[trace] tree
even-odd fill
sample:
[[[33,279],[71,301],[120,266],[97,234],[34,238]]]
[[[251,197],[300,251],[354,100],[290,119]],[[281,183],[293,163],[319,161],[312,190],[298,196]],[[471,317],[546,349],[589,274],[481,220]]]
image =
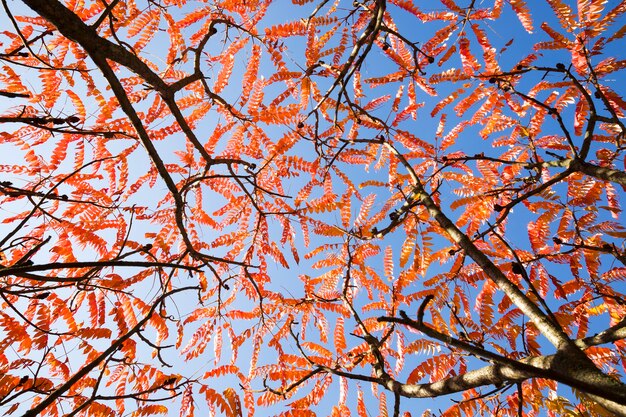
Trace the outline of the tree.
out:
[[[522,0],[413,2],[409,0],[311,1],[230,0],[206,2],[179,0],[3,0],[0,94],[6,103],[0,112],[2,157],[0,191],[2,208],[0,290],[0,405],[6,415],[249,415],[313,416],[318,415],[551,415],[626,416],[625,354],[626,346],[626,236],[619,201],[626,184],[624,165],[624,48],[626,2],[549,0],[528,5]],[[427,397],[444,397],[427,411],[418,411]]]

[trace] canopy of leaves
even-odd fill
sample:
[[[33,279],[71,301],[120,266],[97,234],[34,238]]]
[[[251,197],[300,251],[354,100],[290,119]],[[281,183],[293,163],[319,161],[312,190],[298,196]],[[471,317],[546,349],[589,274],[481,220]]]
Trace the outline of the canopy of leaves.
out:
[[[626,416],[626,262],[624,221],[620,203],[626,184],[624,149],[626,1],[427,0],[222,0],[2,0],[0,41],[0,222],[0,408],[5,415],[94,416],[206,415],[355,416],[465,415],[532,416],[543,415]]]

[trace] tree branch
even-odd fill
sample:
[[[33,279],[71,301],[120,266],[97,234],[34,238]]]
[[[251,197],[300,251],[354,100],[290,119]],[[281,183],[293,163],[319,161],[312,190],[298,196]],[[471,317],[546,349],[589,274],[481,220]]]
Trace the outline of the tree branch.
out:
[[[619,404],[626,404],[626,394],[625,390],[609,392],[592,382],[579,379],[575,367],[564,366],[563,362],[568,360],[567,355],[562,353],[551,355],[532,357],[521,360],[513,360],[485,350],[476,346],[441,333],[424,324],[419,320],[414,320],[408,317],[405,312],[401,312],[401,318],[391,317],[379,317],[379,321],[406,325],[444,343],[492,361],[496,364],[467,372],[465,374],[428,384],[400,384],[399,388],[402,395],[415,398],[433,397],[455,393],[492,384],[497,386],[502,384],[519,382],[532,378],[549,378],[563,383],[567,385],[610,401],[610,402],[600,400],[604,406],[621,415],[626,415],[626,406]],[[594,336],[574,341],[577,347],[584,349],[601,344],[612,342],[626,338],[626,319],[616,325]]]
[[[161,301],[176,293],[188,290],[198,290],[200,287],[184,287],[175,289],[161,295],[153,304],[144,318],[137,322],[137,324],[125,334],[116,339],[107,349],[86,365],[77,372],[38,404],[23,414],[22,417],[33,417],[38,415],[59,398],[81,379],[86,376],[103,362],[112,354],[120,348],[125,341],[129,339],[143,327],[150,319],[153,313],[155,312]]]

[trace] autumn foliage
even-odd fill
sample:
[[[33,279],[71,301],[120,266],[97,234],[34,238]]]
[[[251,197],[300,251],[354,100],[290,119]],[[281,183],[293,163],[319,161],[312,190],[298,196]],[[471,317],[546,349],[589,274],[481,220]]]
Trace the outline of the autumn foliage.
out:
[[[2,0],[0,43],[0,409],[4,415],[39,416],[359,416],[626,416],[626,231],[620,202],[625,191],[626,1],[418,0],[223,0]]]

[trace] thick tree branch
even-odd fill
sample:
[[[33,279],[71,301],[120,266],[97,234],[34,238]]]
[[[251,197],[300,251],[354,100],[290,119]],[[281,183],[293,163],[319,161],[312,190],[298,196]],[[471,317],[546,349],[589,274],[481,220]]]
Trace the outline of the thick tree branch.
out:
[[[84,47],[91,54],[97,51],[97,56],[106,57],[128,68],[141,77],[158,91],[167,91],[168,85],[142,61],[135,55],[129,51],[99,36],[96,29],[86,24],[74,13],[57,0],[21,0],[38,14],[54,25],[62,35]]]
[[[417,320],[410,319],[405,313],[401,312],[401,318],[391,317],[380,317],[379,321],[406,325],[448,345],[490,360],[495,364],[454,377],[428,384],[399,384],[400,395],[417,398],[432,397],[450,394],[488,385],[498,385],[520,382],[530,378],[546,378],[556,380],[574,388],[601,398],[596,398],[602,405],[620,415],[626,415],[626,400],[626,394],[624,390],[612,392],[608,392],[591,381],[585,380],[580,380],[575,368],[565,365],[568,360],[567,355],[561,353],[518,360],[510,359],[441,333],[421,322],[419,312]],[[626,319],[616,325],[594,336],[574,341],[577,347],[584,349],[601,344],[613,342],[626,338]]]
[[[58,269],[104,268],[105,267],[127,267],[150,268],[158,267],[163,268],[173,268],[191,271],[199,271],[198,267],[166,262],[136,261],[125,261],[116,259],[111,260],[72,262],[54,262],[45,264],[27,265],[17,265],[8,267],[0,268],[0,277],[9,276],[20,276],[34,272],[41,271],[46,271]],[[76,278],[72,277],[42,277],[41,280],[53,282],[77,282],[84,279],[80,277]]]
[[[603,167],[582,161],[573,161],[570,166],[572,166],[578,171],[595,178],[619,184],[623,187],[626,187],[626,172],[607,167]]]
[[[414,183],[415,201],[424,206],[430,214],[445,231],[482,269],[487,275],[535,325],[539,330],[558,350],[559,358],[567,357],[569,373],[565,379],[573,378],[571,382],[575,383],[581,380],[590,389],[589,393],[610,393],[609,400],[618,402],[626,403],[626,385],[602,373],[567,335],[559,326],[552,322],[548,316],[513,283],[504,274],[443,212],[428,193],[424,189],[420,179],[406,160],[391,144],[385,143],[408,170]],[[609,404],[612,408],[619,409],[616,404]],[[620,410],[626,416],[626,408]]]
[[[428,193],[424,189],[420,179],[406,160],[392,145],[386,142],[386,144],[390,150],[408,170],[412,179],[415,192],[414,202],[423,205],[429,213],[445,231],[455,243],[459,245],[485,272],[523,313],[527,315],[550,342],[559,349],[574,346],[565,333],[549,319],[547,315],[543,312],[513,283],[503,273],[483,252],[479,250],[471,240],[446,216]]]

